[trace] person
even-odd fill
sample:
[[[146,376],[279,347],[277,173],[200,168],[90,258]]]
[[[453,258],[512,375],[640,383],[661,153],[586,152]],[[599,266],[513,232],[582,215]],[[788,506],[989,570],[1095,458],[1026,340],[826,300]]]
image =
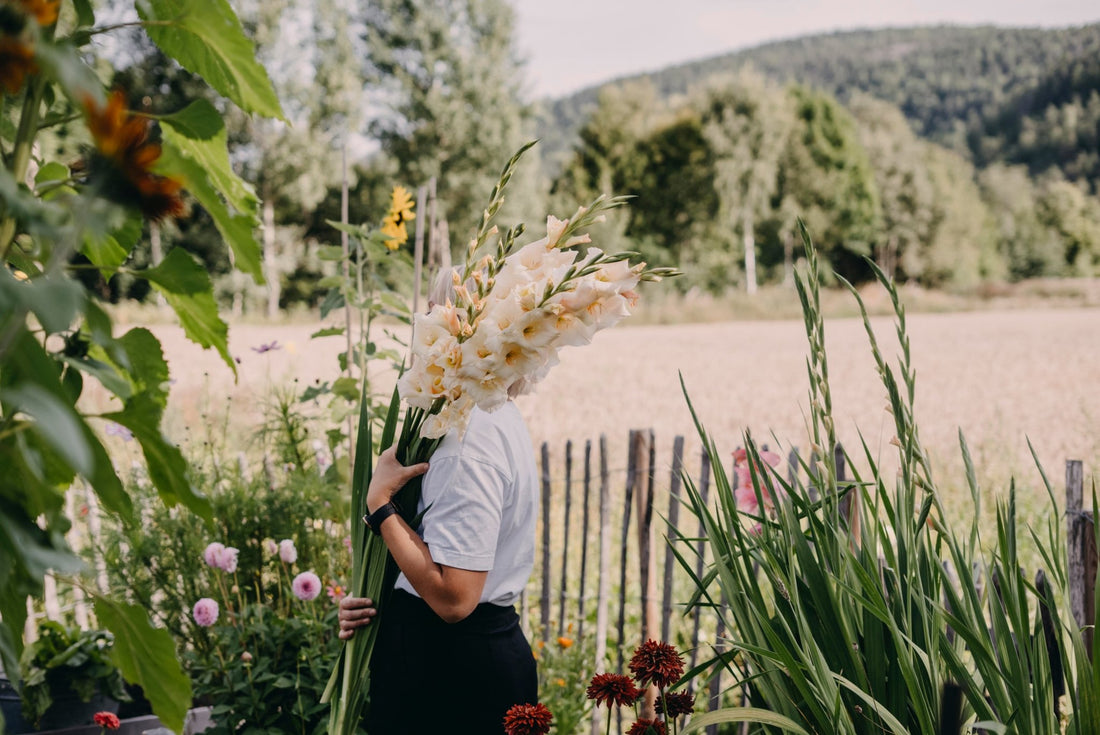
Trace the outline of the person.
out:
[[[493,413],[474,408],[468,428],[461,438],[453,432],[445,437],[429,462],[406,467],[399,463],[392,447],[379,455],[367,494],[367,510],[401,571],[386,604],[371,665],[371,704],[365,723],[369,735],[397,735],[446,732],[485,735],[503,732],[503,715],[514,704],[537,703],[536,663],[514,607],[532,572],[539,493],[537,468],[531,439],[518,409],[511,400]],[[395,493],[411,479],[425,472],[419,511],[423,512],[420,530],[414,529],[386,507]],[[340,637],[346,640],[375,617],[373,600],[348,597],[341,600],[339,614]]]

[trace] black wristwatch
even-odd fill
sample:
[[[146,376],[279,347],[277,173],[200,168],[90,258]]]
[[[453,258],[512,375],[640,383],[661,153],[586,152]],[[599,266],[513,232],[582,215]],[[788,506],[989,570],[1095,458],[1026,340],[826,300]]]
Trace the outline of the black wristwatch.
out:
[[[377,535],[381,535],[380,527],[383,521],[392,515],[399,513],[400,509],[393,500],[381,506],[372,513],[364,516],[363,520],[370,530]]]

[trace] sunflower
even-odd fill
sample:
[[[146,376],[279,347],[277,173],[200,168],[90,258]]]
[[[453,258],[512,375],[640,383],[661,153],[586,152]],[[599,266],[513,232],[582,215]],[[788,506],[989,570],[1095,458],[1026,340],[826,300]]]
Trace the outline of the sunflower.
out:
[[[89,95],[84,101],[89,130],[96,144],[96,153],[91,162],[91,175],[103,196],[122,205],[139,208],[146,217],[154,221],[180,216],[185,208],[181,197],[182,183],[174,178],[158,175],[151,170],[161,153],[161,146],[149,139],[150,121],[130,114],[125,107],[125,95],[118,89],[110,94],[106,105],[102,109]]]
[[[46,27],[54,25],[57,21],[59,12],[60,0],[18,0],[18,5],[20,5],[25,13],[35,18],[37,22],[40,26]]]
[[[27,76],[37,73],[37,65],[34,60],[35,51],[32,45],[24,42],[20,37],[4,35],[0,37],[0,86],[8,95],[14,95],[21,89]]]
[[[408,235],[406,223],[414,219],[413,202],[410,192],[401,186],[395,186],[392,192],[390,208],[385,217],[381,229],[382,234],[388,237],[386,245],[391,251],[397,249],[408,240]]]

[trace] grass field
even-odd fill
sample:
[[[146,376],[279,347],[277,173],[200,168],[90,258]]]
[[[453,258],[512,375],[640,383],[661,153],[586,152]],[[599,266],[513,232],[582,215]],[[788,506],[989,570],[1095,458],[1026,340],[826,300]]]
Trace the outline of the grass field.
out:
[[[599,335],[589,347],[564,349],[559,364],[534,394],[518,399],[536,444],[547,440],[556,456],[568,438],[580,443],[606,433],[613,452],[624,453],[628,430],[653,427],[657,437],[659,466],[667,466],[668,449],[675,434],[687,435],[689,448],[698,447],[678,379],[681,373],[700,415],[721,448],[733,450],[747,429],[761,442],[804,446],[806,406],[805,339],[801,320],[743,321],[666,325],[628,323]],[[1084,459],[1087,479],[1100,463],[1100,308],[1026,308],[909,315],[909,329],[917,378],[917,413],[924,443],[950,485],[961,480],[957,432],[965,432],[981,477],[1000,487],[1014,474],[1025,486],[1035,487],[1038,478],[1026,444],[1029,438],[1054,481],[1059,483],[1065,458]],[[167,429],[174,439],[190,443],[212,439],[243,450],[276,389],[333,379],[343,338],[308,339],[317,323],[262,324],[246,323],[230,327],[231,353],[238,358],[238,381],[217,355],[187,342],[175,326],[153,326],[163,343],[173,380]],[[876,377],[862,322],[855,318],[832,318],[826,324],[837,432],[850,451],[857,452],[860,433],[874,455],[888,458],[893,430],[883,388]],[[886,356],[897,350],[891,319],[875,316],[873,323]],[[392,376],[379,375],[378,388],[385,390]],[[278,347],[262,353],[256,350],[274,342]]]

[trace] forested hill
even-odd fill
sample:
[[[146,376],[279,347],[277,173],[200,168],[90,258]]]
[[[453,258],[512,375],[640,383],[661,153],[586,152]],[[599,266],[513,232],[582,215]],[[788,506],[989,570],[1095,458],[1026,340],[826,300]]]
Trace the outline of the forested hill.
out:
[[[801,81],[846,101],[854,91],[863,91],[899,107],[918,134],[974,156],[979,164],[999,160],[1029,164],[1034,172],[1072,160],[1065,173],[1072,178],[1084,177],[1096,184],[1100,171],[1096,136],[1100,118],[1100,23],[1086,26],[1052,30],[945,26],[841,32],[772,43],[717,57],[677,66],[633,78],[648,78],[662,97],[673,98],[691,90],[709,77],[751,66],[774,81]],[[601,86],[550,102],[539,133],[549,154],[572,146],[576,131],[595,107]]]

